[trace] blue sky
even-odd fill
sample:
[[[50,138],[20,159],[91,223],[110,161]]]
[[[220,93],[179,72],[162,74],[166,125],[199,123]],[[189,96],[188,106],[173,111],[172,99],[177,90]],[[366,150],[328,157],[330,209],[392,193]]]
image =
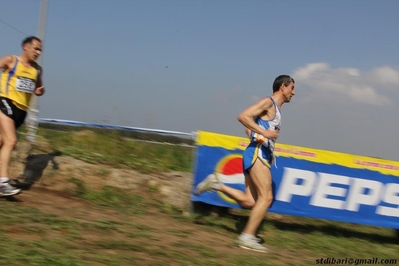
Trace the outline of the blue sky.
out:
[[[398,50],[399,0],[324,1],[312,0],[293,1],[185,0],[49,0],[47,27],[42,61],[47,92],[40,100],[40,117],[83,121],[188,132],[202,130],[232,135],[244,136],[244,129],[236,119],[241,111],[258,100],[271,94],[271,86],[275,77],[281,74],[290,74],[296,81],[296,95],[291,103],[283,106],[282,130],[278,141],[282,143],[399,160],[397,136],[399,129],[397,114],[399,110],[399,63]],[[11,0],[0,9],[1,55],[21,53],[20,41],[26,36],[37,34],[40,0]]]

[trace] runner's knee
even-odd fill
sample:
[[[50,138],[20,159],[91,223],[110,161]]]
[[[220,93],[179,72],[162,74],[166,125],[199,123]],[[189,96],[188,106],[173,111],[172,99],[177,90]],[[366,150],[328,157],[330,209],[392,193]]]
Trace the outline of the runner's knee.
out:
[[[268,191],[266,194],[262,195],[261,194],[258,198],[258,202],[264,204],[268,206],[270,206],[273,200],[273,195],[271,191]]]
[[[266,198],[266,202],[268,205],[269,206],[270,206],[273,200],[273,196],[272,192],[271,192],[267,194]]]
[[[9,138],[5,138],[2,140],[2,144],[5,145],[12,146],[10,147],[15,148],[17,144],[17,138],[11,137]]]

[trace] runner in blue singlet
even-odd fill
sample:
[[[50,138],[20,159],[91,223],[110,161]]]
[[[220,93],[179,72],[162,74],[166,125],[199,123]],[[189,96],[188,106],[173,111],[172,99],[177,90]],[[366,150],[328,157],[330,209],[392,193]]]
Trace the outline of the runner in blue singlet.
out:
[[[246,131],[251,140],[243,155],[243,169],[245,177],[245,192],[228,186],[220,182],[218,177],[218,173],[211,174],[198,184],[195,192],[197,195],[205,191],[213,191],[217,190],[223,192],[233,199],[244,208],[252,209],[248,222],[236,242],[239,247],[265,253],[269,250],[261,244],[261,239],[255,236],[257,230],[273,200],[272,181],[270,165],[273,160],[274,145],[281,129],[281,115],[280,111],[281,107],[284,103],[288,103],[295,94],[294,89],[295,82],[289,75],[281,75],[276,78],[273,84],[273,93],[271,97],[266,97],[245,110],[239,115],[238,120],[246,127]]]

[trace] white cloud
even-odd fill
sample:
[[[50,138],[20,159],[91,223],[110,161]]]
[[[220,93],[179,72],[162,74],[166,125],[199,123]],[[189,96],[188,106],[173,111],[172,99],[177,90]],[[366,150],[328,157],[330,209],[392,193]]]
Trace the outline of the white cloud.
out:
[[[345,100],[369,105],[382,106],[388,107],[393,106],[393,101],[386,95],[387,89],[399,89],[399,71],[387,66],[376,68],[368,72],[363,72],[355,68],[331,68],[327,63],[311,63],[295,70],[292,76],[295,79],[297,88],[303,87],[313,89],[307,93],[308,100],[317,101],[342,102]]]
[[[384,66],[385,67],[380,67],[373,70],[371,72],[369,76],[371,78],[369,82],[377,82],[376,86],[380,85],[390,89],[394,89],[399,90],[399,71],[396,70],[390,67]]]

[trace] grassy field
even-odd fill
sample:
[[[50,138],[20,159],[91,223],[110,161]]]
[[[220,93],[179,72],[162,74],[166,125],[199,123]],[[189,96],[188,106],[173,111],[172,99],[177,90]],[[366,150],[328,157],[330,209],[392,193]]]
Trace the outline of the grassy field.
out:
[[[246,221],[248,212],[244,210],[226,210],[217,216],[209,214],[209,207],[202,205],[192,216],[183,216],[181,210],[160,201],[156,190],[146,188],[139,193],[131,193],[111,187],[105,187],[99,191],[94,191],[82,181],[70,177],[67,181],[75,184],[75,191],[70,191],[71,197],[59,198],[60,195],[35,191],[27,193],[22,203],[3,200],[0,216],[0,235],[2,239],[0,243],[0,260],[3,265],[139,265],[251,265],[316,265],[319,258],[354,259],[352,265],[362,265],[359,260],[374,259],[388,259],[384,265],[399,265],[399,243],[392,229],[296,217],[268,214],[258,233],[272,251],[268,254],[261,254],[236,248],[233,241]],[[154,144],[132,140],[128,140],[104,133],[94,133],[86,130],[77,132],[58,132],[47,130],[39,130],[39,137],[49,142],[50,146],[66,155],[91,163],[117,168],[132,168],[147,173],[153,173],[159,171],[191,171],[193,149],[188,147]],[[155,167],[146,166],[155,160]],[[35,203],[34,198],[43,197]]]
[[[399,259],[399,249],[392,234],[392,230],[380,228],[285,216],[281,217],[269,216],[261,226],[260,235],[274,252],[267,254],[262,254],[239,250],[233,244],[237,229],[243,226],[246,220],[246,214],[243,210],[217,217],[198,213],[189,217],[182,216],[180,211],[150,199],[135,195],[125,194],[111,188],[107,188],[102,192],[91,193],[88,189],[79,190],[78,196],[86,202],[86,208],[92,208],[103,213],[112,212],[108,217],[93,219],[87,216],[81,217],[68,216],[41,211],[34,207],[18,206],[13,202],[3,202],[0,217],[1,226],[0,259],[4,265],[167,265],[307,265],[315,265],[317,259],[324,258],[342,259],[346,258],[361,259]],[[174,227],[163,227],[148,223],[148,217],[170,222]],[[204,231],[208,232],[210,237],[198,239]],[[175,239],[170,243],[164,240]]]
[[[125,167],[136,170],[142,173],[148,173],[168,171],[174,171],[191,172],[192,162],[194,149],[192,147],[177,145],[168,145],[160,143],[146,142],[141,140],[124,138],[120,136],[117,132],[107,131],[94,132],[86,130],[76,131],[72,133],[44,129],[39,131],[39,135],[48,141],[55,150],[61,151],[64,155],[69,156],[91,163],[108,165],[114,167]]]

